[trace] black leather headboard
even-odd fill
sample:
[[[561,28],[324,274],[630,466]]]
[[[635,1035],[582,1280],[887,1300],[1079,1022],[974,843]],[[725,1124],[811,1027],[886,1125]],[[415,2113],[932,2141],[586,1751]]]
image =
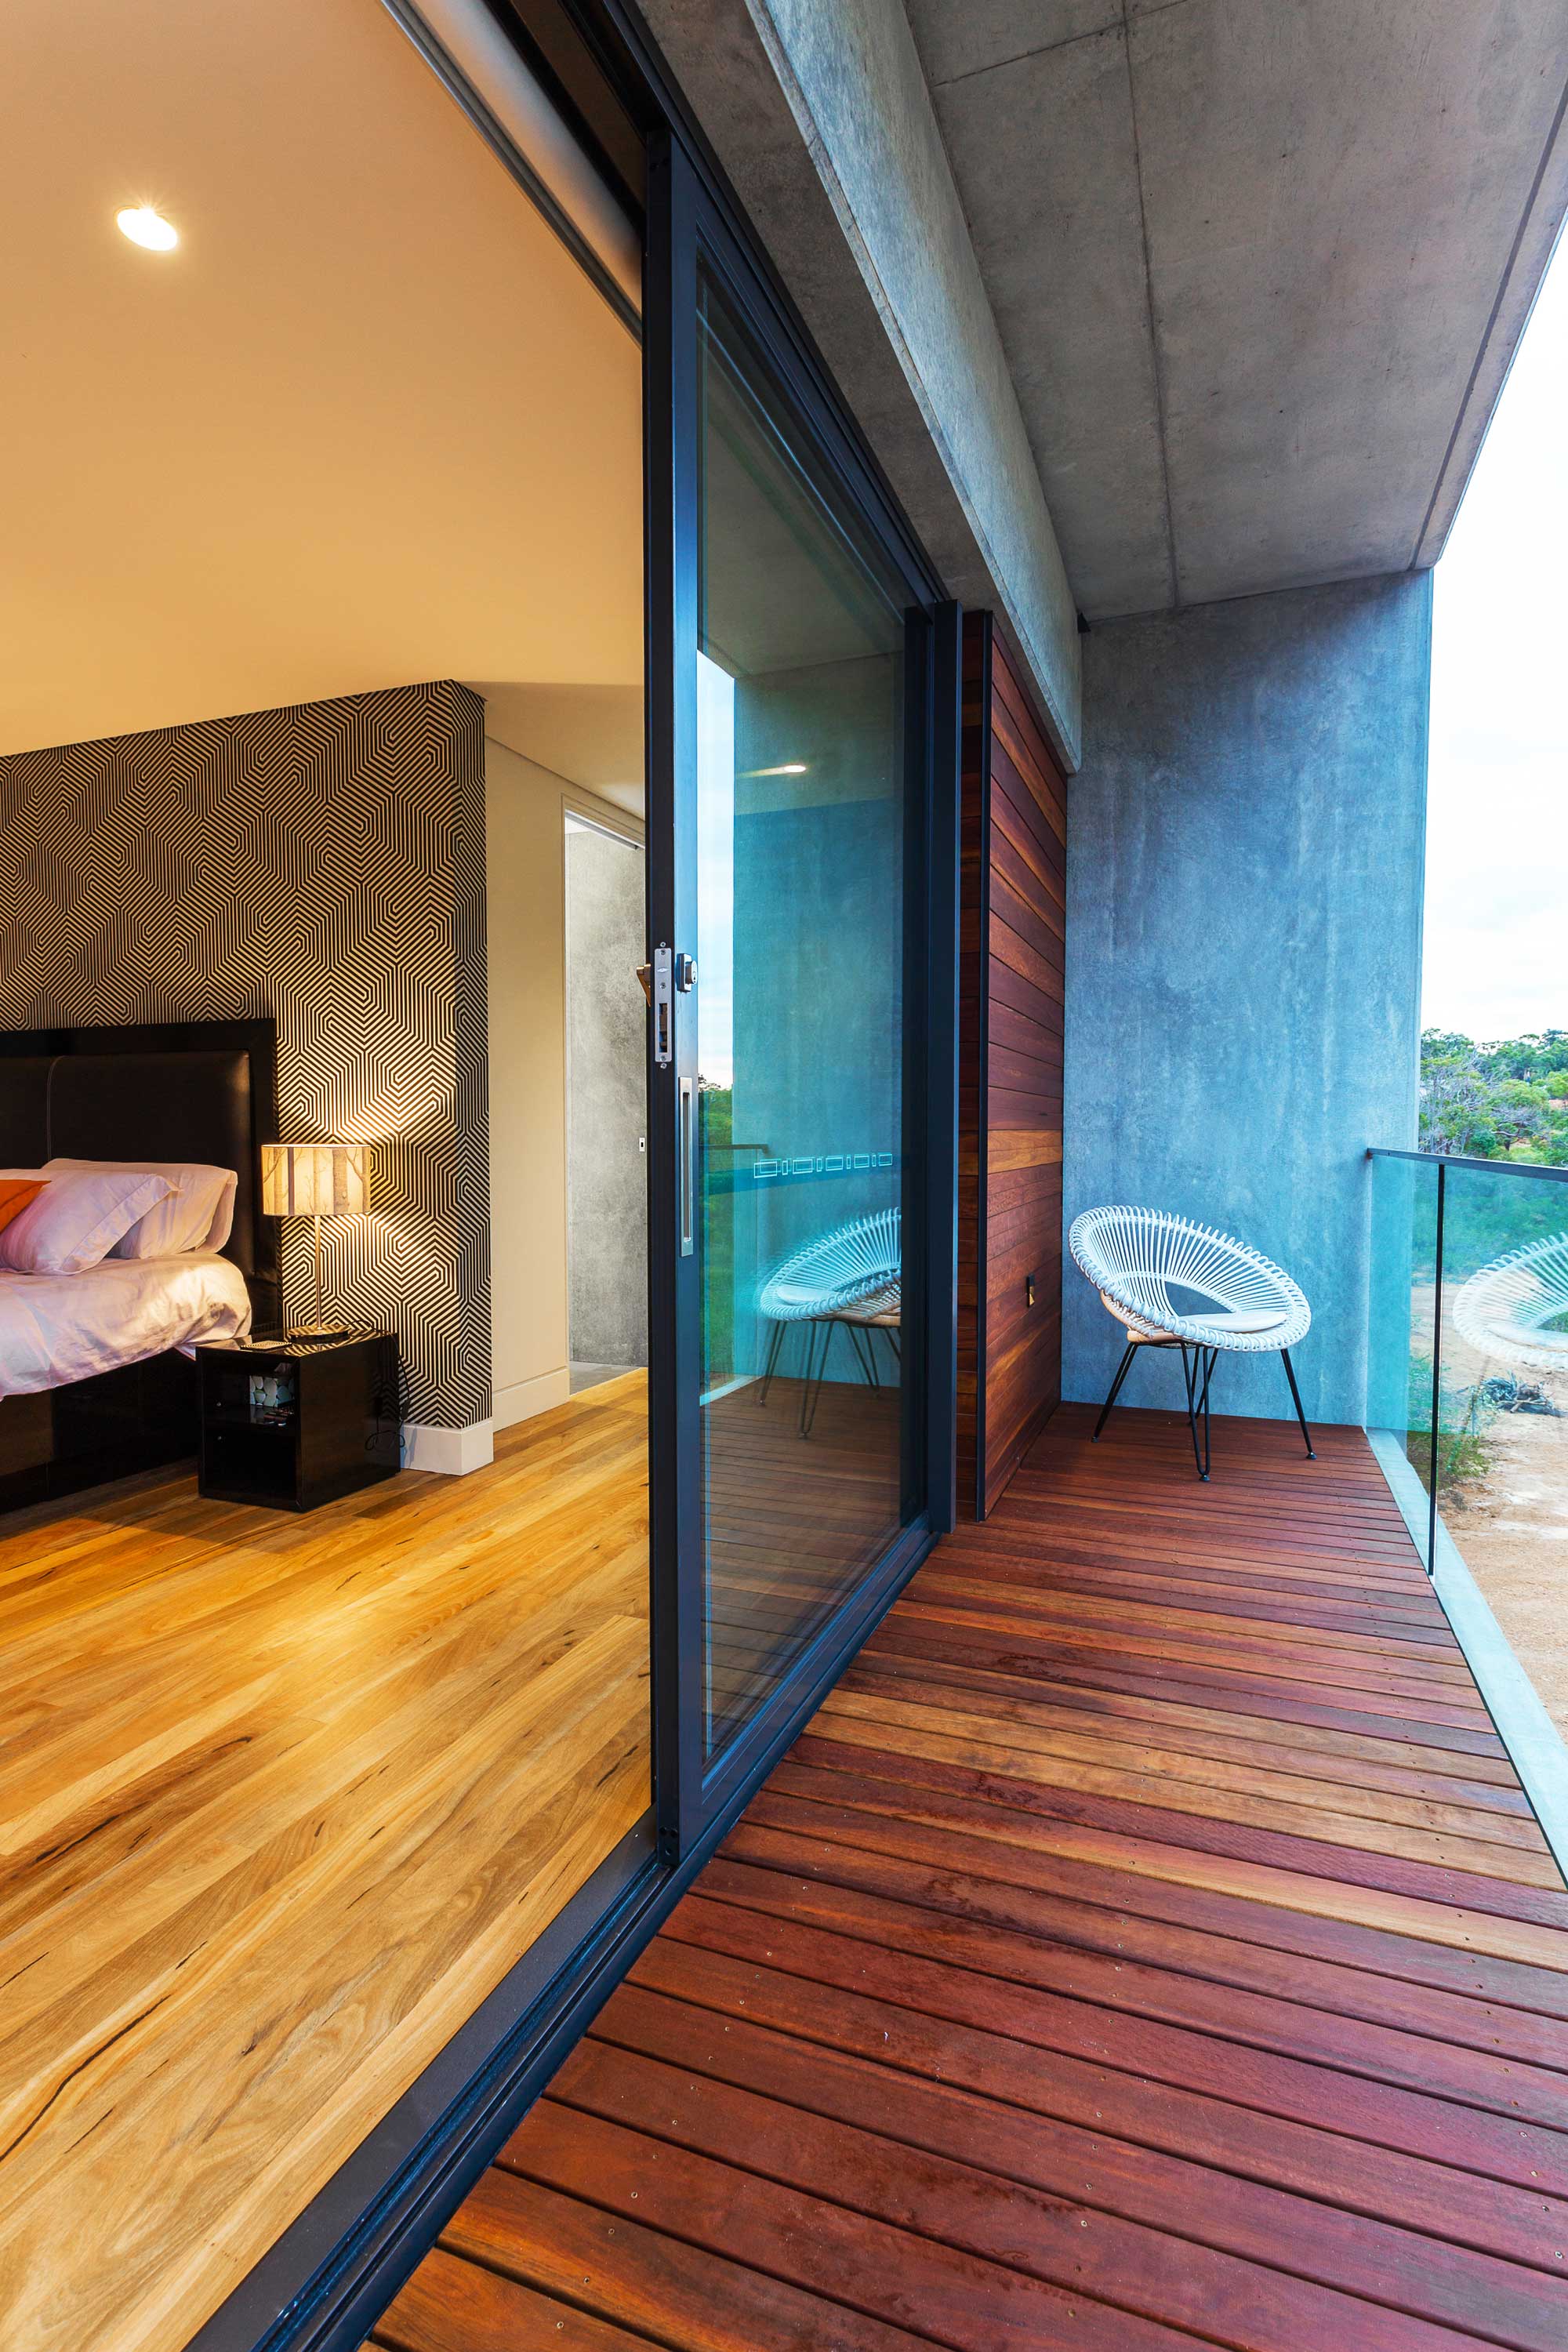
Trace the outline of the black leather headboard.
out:
[[[235,1169],[238,1180],[234,1226],[225,1254],[265,1285],[276,1279],[276,1224],[259,1214],[259,1147],[274,1134],[275,1030],[269,1021],[132,1028],[0,1034],[0,1166],[37,1166],[53,1156],[199,1162]]]

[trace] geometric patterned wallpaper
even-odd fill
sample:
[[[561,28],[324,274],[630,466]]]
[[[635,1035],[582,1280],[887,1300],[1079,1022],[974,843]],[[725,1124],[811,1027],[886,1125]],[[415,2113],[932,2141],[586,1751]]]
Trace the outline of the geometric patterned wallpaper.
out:
[[[347,1319],[396,1328],[405,1369],[405,1418],[455,1429],[491,1412],[483,702],[465,687],[447,680],[0,758],[0,1029],[270,1016],[277,1021],[279,1140],[366,1140],[374,1147],[372,1214],[322,1225],[331,1307]],[[282,1224],[283,1282],[289,1311],[310,1313],[313,1240],[306,1221]]]

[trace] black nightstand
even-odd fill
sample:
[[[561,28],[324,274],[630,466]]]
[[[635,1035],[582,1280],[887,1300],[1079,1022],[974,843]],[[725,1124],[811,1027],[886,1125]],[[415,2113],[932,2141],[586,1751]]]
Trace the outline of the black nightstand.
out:
[[[196,1349],[201,1420],[198,1492],[211,1499],[303,1512],[388,1477],[399,1468],[400,1430],[396,1337],[386,1332],[357,1332],[326,1340],[298,1339],[202,1343]]]

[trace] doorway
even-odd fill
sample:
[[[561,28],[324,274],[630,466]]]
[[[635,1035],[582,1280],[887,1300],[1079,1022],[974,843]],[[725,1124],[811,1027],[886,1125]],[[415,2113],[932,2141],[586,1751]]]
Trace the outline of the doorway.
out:
[[[63,697],[12,748],[139,740],[185,825],[195,775],[240,778],[260,804],[222,835],[166,827],[202,894],[125,1000],[186,1020],[193,940],[224,945],[217,986],[274,1006],[287,1121],[302,1140],[372,1131],[385,1192],[328,1265],[343,1311],[396,1326],[420,1383],[401,1478],[291,1525],[142,1490],[48,1543],[14,1529],[13,1673],[23,1641],[54,1743],[12,1791],[61,1907],[22,1921],[38,1953],[11,2048],[5,2258],[26,2299],[19,2347],[64,2315],[75,2344],[175,2352],[198,2325],[228,2347],[351,2294],[377,2230],[537,2086],[590,1994],[628,1955],[930,1541],[938,1364],[925,1311],[953,1189],[927,1077],[943,1050],[933,949],[932,616],[940,593],[726,212],[658,131],[644,259],[637,173],[613,198],[633,258],[610,287],[501,157],[496,124],[453,107],[408,8],[242,5],[205,52],[198,106],[180,12],[96,4],[79,124],[37,154],[40,189],[92,173],[139,113],[191,264],[132,280],[67,184],[32,278],[43,367],[13,447],[42,446],[36,532],[90,452],[101,543],[47,572],[28,673]],[[117,466],[102,404],[126,396],[144,463]],[[233,730],[230,763],[166,756],[195,726]],[[422,860],[419,935],[386,930]],[[210,920],[275,849],[245,920]],[[310,156],[276,201],[258,152]],[[446,730],[411,792],[412,751],[433,708]],[[79,1989],[86,1920],[103,2001],[90,2013]],[[130,877],[156,796],[131,794]],[[141,903],[102,936],[152,947]],[[647,647],[647,852],[615,816],[643,810]],[[277,728],[318,748],[257,761]],[[563,925],[595,975],[570,990]],[[39,37],[38,86],[69,81]]]
[[[932,723],[936,601],[933,583],[802,368],[798,346],[698,177],[675,155],[654,189],[653,250],[669,268],[668,438],[652,383],[650,579],[674,582],[668,605],[651,609],[649,838],[655,1038],[650,1106],[656,1680],[661,1648],[677,1661],[678,1707],[656,1724],[656,1790],[663,1833],[686,1852],[717,1822],[931,1540],[933,1484],[952,1439],[936,1423],[927,1301],[954,1227],[952,1134],[930,1083],[944,1015],[934,970]]]
[[[647,1368],[647,1005],[636,974],[644,959],[646,908],[645,854],[640,841],[567,808],[564,817],[569,1381],[573,1394]]]

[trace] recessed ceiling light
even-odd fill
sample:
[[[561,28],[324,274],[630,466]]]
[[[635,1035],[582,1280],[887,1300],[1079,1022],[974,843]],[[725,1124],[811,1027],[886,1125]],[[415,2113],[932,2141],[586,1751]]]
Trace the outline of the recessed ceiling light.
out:
[[[791,762],[775,766],[756,768],[743,772],[746,776],[758,778],[807,773],[807,764],[803,762]]]
[[[116,215],[117,226],[124,236],[132,242],[150,250],[169,251],[179,243],[178,232],[150,205],[122,208]]]

